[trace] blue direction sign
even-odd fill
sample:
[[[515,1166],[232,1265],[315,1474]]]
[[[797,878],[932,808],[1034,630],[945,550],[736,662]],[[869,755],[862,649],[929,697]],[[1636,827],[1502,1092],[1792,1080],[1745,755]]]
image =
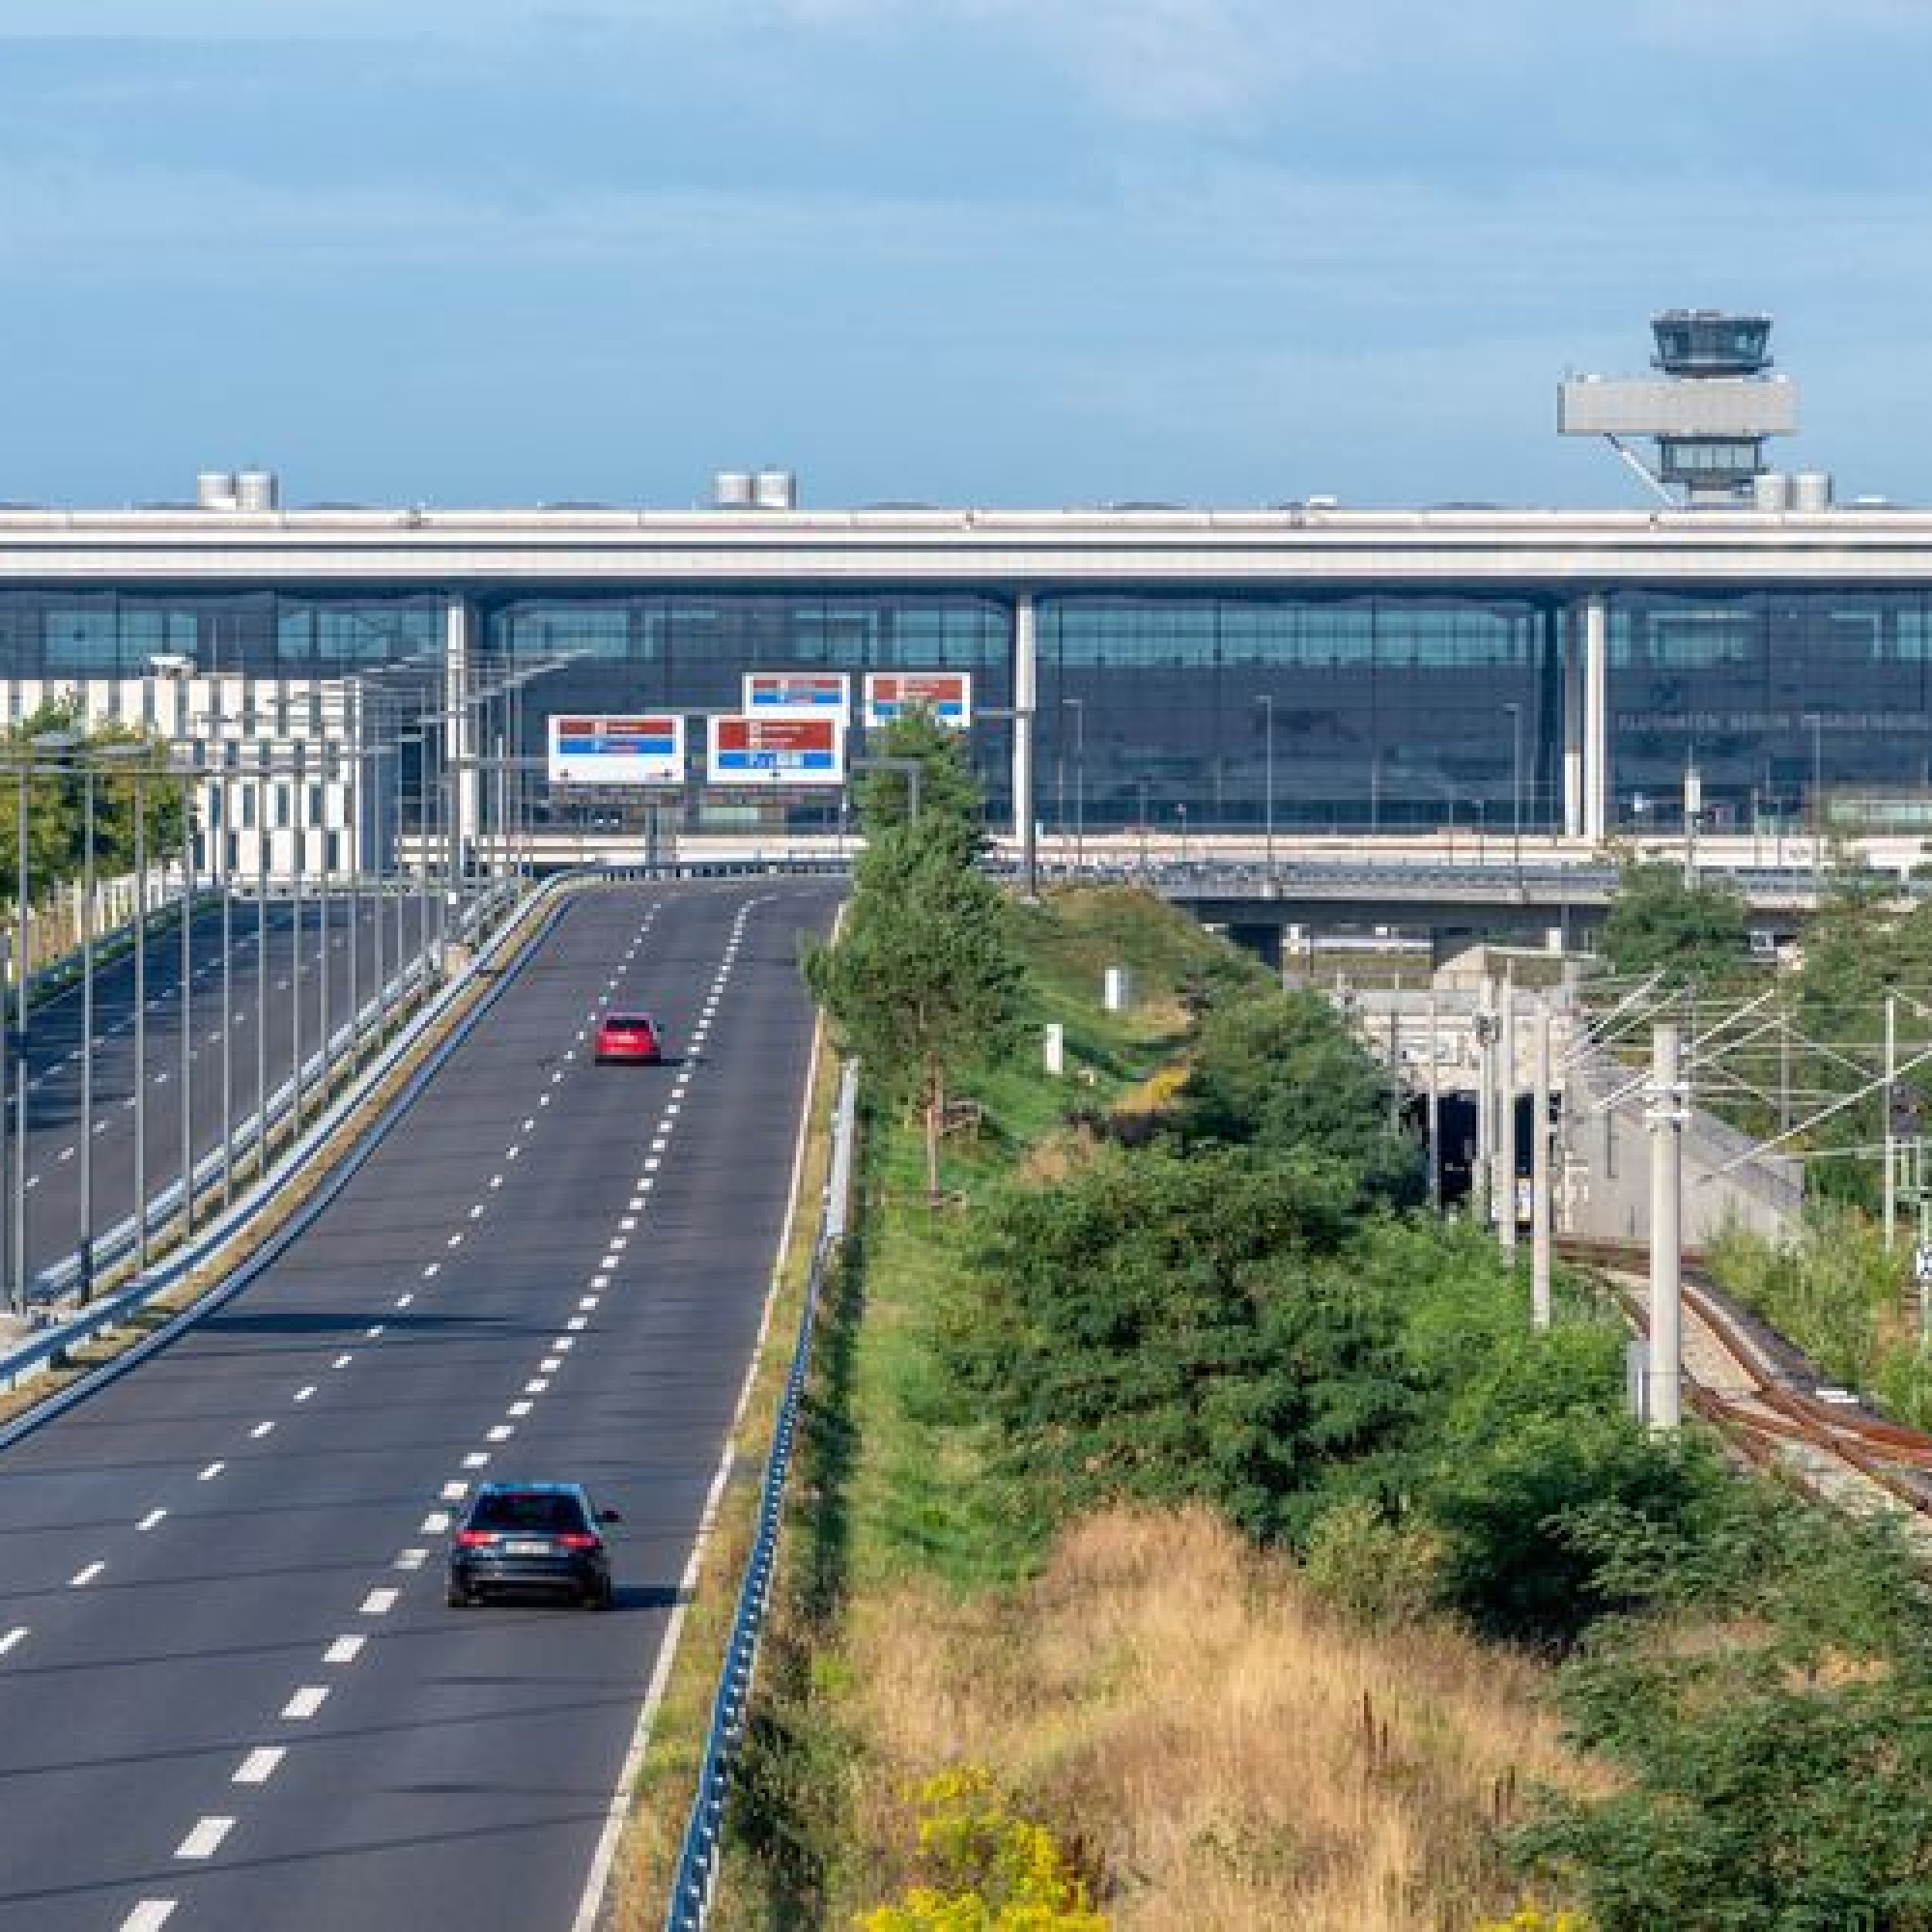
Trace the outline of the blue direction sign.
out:
[[[548,771],[553,782],[608,785],[681,785],[685,776],[685,720],[678,714],[635,715],[560,714],[549,718]]]
[[[842,723],[850,720],[850,675],[844,672],[800,671],[750,671],[743,674],[743,711],[748,714],[764,717],[834,717]]]

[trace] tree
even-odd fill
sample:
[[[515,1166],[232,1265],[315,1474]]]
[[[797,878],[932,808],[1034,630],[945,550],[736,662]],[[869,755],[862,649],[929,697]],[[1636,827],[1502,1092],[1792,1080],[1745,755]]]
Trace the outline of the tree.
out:
[[[876,1092],[899,1102],[916,1100],[924,1114],[928,1197],[939,1193],[939,1143],[950,1083],[962,1069],[995,1060],[1011,1046],[1017,1018],[1022,971],[1005,930],[1005,904],[997,889],[959,858],[955,824],[923,817],[919,823],[888,828],[872,837],[859,867],[858,883],[844,928],[832,946],[808,945],[803,962],[807,982],[833,1023],[844,1050],[858,1057]]]
[[[154,734],[122,723],[88,723],[73,697],[45,700],[31,714],[0,731],[0,762],[14,767],[14,806],[24,783],[27,803],[29,888],[39,893],[77,877],[84,865],[86,765],[94,765],[96,866],[104,875],[130,870],[133,863],[136,795],[139,790],[147,856],[156,863],[178,853],[188,810],[189,781],[164,775],[169,747]],[[0,810],[0,886],[11,900],[18,897],[18,847],[13,810]],[[54,732],[71,736],[77,743],[58,753],[42,752],[34,741]],[[148,754],[139,757],[100,756],[106,747],[145,745]],[[146,768],[138,781],[129,764]],[[25,767],[42,767],[29,777]]]
[[[1389,1300],[1342,1260],[1355,1216],[1353,1179],[1335,1163],[1305,1156],[1283,1160],[1230,1148],[1182,1152],[1171,1147],[1103,1152],[1051,1188],[1017,1185],[998,1200],[983,1234],[972,1295],[946,1336],[954,1374],[983,1407],[1022,1490],[1051,1509],[1071,1510],[1114,1496],[1211,1502],[1252,1538],[1269,1540],[1296,1535],[1331,1472],[1377,1454],[1397,1438],[1411,1408]]]
[[[1390,1124],[1389,1081],[1348,1032],[1324,1000],[1315,993],[1271,993],[1214,1004],[1207,1010],[1184,1095],[1184,1127],[1192,1138],[1287,1152],[1298,1151],[1334,1159],[1356,1176],[1363,1194],[1410,1204],[1420,1199],[1423,1168],[1415,1146]]]
[[[1738,978],[1749,956],[1747,907],[1742,895],[1729,887],[1703,882],[1688,885],[1678,866],[1641,862],[1624,865],[1602,934],[1602,950],[1619,975],[1660,974],[1666,984],[1715,983]]]
[[[915,791],[923,841],[944,845],[961,865],[971,863],[983,847],[982,798],[966,761],[960,734],[940,724],[926,709],[919,706],[897,718],[872,738],[869,754],[876,760],[895,760],[894,764],[877,763],[863,772],[854,788],[860,825],[868,839],[893,829],[910,826]],[[899,768],[905,760],[918,764],[916,788],[912,772]]]

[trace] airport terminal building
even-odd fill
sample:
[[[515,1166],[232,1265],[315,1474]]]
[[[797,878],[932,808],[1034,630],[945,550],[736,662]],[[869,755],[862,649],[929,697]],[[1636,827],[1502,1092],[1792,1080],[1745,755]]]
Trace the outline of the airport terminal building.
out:
[[[1932,797],[1932,514],[1861,501],[1836,506],[1820,480],[1754,475],[1755,449],[1732,449],[1740,471],[1652,510],[1354,509],[1322,499],[1264,509],[799,509],[788,477],[725,474],[714,508],[673,512],[569,505],[520,510],[283,508],[273,477],[205,475],[192,503],[115,511],[0,507],[0,706],[16,718],[48,693],[79,688],[90,710],[153,717],[164,730],[236,744],[398,740],[391,783],[407,820],[428,761],[452,756],[463,774],[466,835],[505,810],[543,820],[577,809],[536,771],[552,712],[734,709],[747,671],[961,670],[974,679],[973,756],[1002,829],[1030,810],[1037,827],[1256,835],[1262,830],[1368,834],[1510,825],[1589,840],[1680,825],[1688,787],[1709,830],[1861,822],[1913,827]],[[826,822],[825,794],[736,799],[696,775],[676,807],[686,823]],[[283,825],[303,817],[300,798],[263,807]]]

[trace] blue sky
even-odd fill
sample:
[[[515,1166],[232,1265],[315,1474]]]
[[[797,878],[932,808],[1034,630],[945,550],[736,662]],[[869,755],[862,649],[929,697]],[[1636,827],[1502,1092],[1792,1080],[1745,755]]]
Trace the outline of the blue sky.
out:
[[[101,504],[186,496],[198,467],[277,467],[289,499],[475,504],[588,498],[671,507],[701,499],[716,467],[792,466],[811,505],[899,499],[1025,506],[1153,499],[1234,505],[1329,492],[1350,502],[1623,502],[1638,495],[1607,451],[1553,435],[1553,385],[1567,370],[1639,371],[1656,307],[1740,304],[1774,313],[1779,365],[1800,383],[1802,430],[1780,460],[1836,471],[1841,491],[1932,501],[1931,4],[1894,0],[0,0],[0,498]]]

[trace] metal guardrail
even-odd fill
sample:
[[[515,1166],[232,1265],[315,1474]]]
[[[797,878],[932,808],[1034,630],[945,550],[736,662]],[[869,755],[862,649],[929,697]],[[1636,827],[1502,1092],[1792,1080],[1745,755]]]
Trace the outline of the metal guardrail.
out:
[[[694,1932],[707,1921],[718,1868],[729,1774],[744,1728],[762,1627],[775,1569],[784,1492],[810,1357],[810,1345],[825,1270],[846,1233],[852,1179],[856,1116],[857,1067],[849,1063],[843,1067],[835,1117],[832,1157],[799,1327],[761,1488],[756,1532],[743,1577],[718,1685],[696,1792],[685,1830],[666,1919],[667,1932]]]

